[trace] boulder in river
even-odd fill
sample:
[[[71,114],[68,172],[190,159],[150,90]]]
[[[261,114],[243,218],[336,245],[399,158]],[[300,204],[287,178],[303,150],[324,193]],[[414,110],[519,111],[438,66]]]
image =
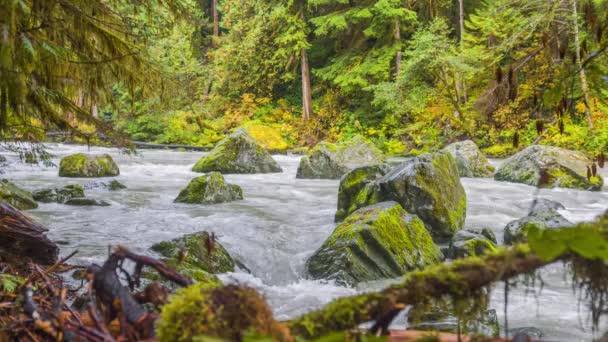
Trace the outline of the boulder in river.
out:
[[[342,220],[353,211],[361,207],[383,201],[394,201],[400,204],[406,211],[417,215],[425,224],[432,235],[440,240],[449,238],[457,231],[463,228],[466,215],[466,195],[460,179],[454,158],[448,152],[439,152],[432,154],[424,154],[406,161],[394,167],[387,173],[373,182],[367,182],[358,192],[339,197],[338,210],[336,217],[337,222]],[[346,174],[341,183],[356,178]],[[353,185],[344,184],[344,188],[359,188]],[[370,178],[362,178],[362,181],[366,181]]]
[[[453,143],[444,148],[443,150],[449,152],[455,159],[459,174],[462,177],[492,177],[495,169],[481,152],[475,143],[470,140]]]
[[[360,282],[396,277],[401,276],[409,271],[422,268],[440,261],[442,257],[441,252],[426,229],[423,222],[415,215],[409,214],[397,202],[384,202],[359,209],[338,226],[331,235],[307,262],[307,268],[310,275],[316,279],[332,279],[341,284],[355,285]]]
[[[540,198],[535,200],[528,215],[520,219],[508,223],[504,229],[504,240],[505,244],[511,244],[519,242],[525,242],[528,230],[533,226],[535,226],[540,229],[557,228],[571,226],[573,225],[557,211],[565,209],[563,205],[557,202],[542,198]]]
[[[496,251],[496,240],[492,241],[488,236],[492,237],[494,234],[489,235],[487,234],[479,233],[467,230],[461,230],[454,235],[450,243],[446,257],[453,259],[470,257],[475,256],[480,256],[487,252],[492,252]]]
[[[73,184],[75,185],[67,185],[61,188],[49,188],[41,189],[37,190],[32,193],[34,199],[39,202],[46,203],[64,203],[68,200],[74,198],[81,198],[85,197],[84,188],[80,185]]]
[[[360,166],[377,164],[385,162],[385,157],[379,149],[363,137],[357,136],[350,140],[337,144],[322,142],[318,144],[304,157],[301,160],[298,168],[296,177],[304,179],[339,179],[351,170]]]
[[[87,190],[96,189],[100,189],[100,188],[109,190],[110,191],[115,191],[124,189],[128,188],[125,185],[117,180],[114,179],[108,182],[102,181],[100,181],[92,182],[84,184],[83,188]]]
[[[158,243],[152,246],[151,249],[160,254],[169,265],[198,281],[207,281],[213,278],[213,274],[225,273],[235,271],[235,266],[239,265],[230,255],[217,239],[213,233],[203,232],[188,235],[175,239]]]
[[[550,188],[554,187],[571,188],[586,190],[601,190],[603,184],[603,180],[599,174],[588,179],[587,174],[587,168],[593,163],[583,153],[551,146],[537,145],[532,145],[514,155],[505,161],[499,168],[495,174],[495,179],[499,181],[505,181],[525,184],[542,188]]]
[[[211,172],[211,173],[192,179],[188,185],[181,191],[175,201],[179,203],[198,204],[213,204],[239,200],[243,200],[243,192],[239,185],[227,183],[222,175],[217,172]]]
[[[6,179],[2,179],[0,182],[0,202],[8,203],[18,209],[23,210],[38,208],[38,204],[32,196],[33,195],[29,192],[20,188],[11,182]]]
[[[117,176],[120,174],[118,167],[110,155],[106,154],[100,155],[92,155],[81,153],[65,156],[60,162],[59,173],[59,177],[81,177],[85,178],[104,177],[110,177]]]
[[[335,215],[335,222],[341,221],[351,213],[365,206],[379,201],[368,200],[368,190],[373,188],[374,182],[389,172],[392,167],[387,164],[379,164],[375,165],[363,166],[354,169],[343,176],[340,182],[338,194],[338,209]]]
[[[219,142],[209,154],[203,157],[193,166],[192,171],[204,173],[209,172],[218,172],[228,174],[276,173],[282,171],[282,169],[269,153],[250,136],[245,129],[239,128]]]
[[[56,244],[49,240],[46,235],[47,229],[34,221],[9,204],[4,203],[0,203],[0,260],[13,264],[17,267],[25,266],[27,260],[31,260],[37,263],[48,265],[55,263],[57,260],[59,249]]]
[[[90,198],[72,198],[67,200],[66,200],[64,204],[74,206],[110,206],[111,204],[103,200],[96,199]]]

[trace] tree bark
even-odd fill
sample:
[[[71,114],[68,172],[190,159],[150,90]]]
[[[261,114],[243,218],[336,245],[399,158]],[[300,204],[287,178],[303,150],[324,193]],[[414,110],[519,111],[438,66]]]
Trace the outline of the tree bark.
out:
[[[301,51],[301,67],[302,89],[302,94],[303,110],[302,118],[305,122],[313,115],[312,102],[311,88],[310,79],[310,74],[308,58],[306,49],[302,48]]]
[[[588,91],[588,87],[585,72],[582,61],[581,56],[580,39],[579,34],[578,21],[577,0],[571,0],[572,9],[573,15],[573,23],[576,54],[577,67],[579,68],[579,74],[581,85],[581,89],[583,93],[586,115],[588,123],[590,130],[593,130],[593,125],[591,115],[590,103]]]
[[[459,0],[459,10],[460,38],[460,47],[461,53],[464,52],[464,0]],[[468,100],[467,95],[466,79],[463,75],[462,78],[461,82],[462,90],[462,94],[464,103],[466,104]]]
[[[400,46],[397,52],[395,60],[395,74],[396,78],[400,75],[401,71],[401,65],[402,55],[401,48]],[[401,37],[400,24],[399,19],[395,19],[395,39],[398,45],[399,43],[400,45]]]

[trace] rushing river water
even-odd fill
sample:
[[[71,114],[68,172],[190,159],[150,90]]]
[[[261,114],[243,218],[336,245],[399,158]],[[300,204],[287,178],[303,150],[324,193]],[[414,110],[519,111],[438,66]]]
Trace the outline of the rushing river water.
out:
[[[226,282],[242,282],[259,289],[271,304],[278,319],[286,319],[319,307],[337,297],[351,295],[375,286],[369,285],[354,289],[337,286],[330,283],[306,279],[305,262],[335,228],[333,220],[337,199],[338,181],[318,180],[297,180],[295,177],[299,156],[274,156],[285,171],[278,174],[226,175],[227,180],[243,187],[245,200],[217,205],[190,205],[172,203],[180,190],[197,174],[190,171],[192,165],[201,157],[202,153],[152,150],[142,150],[138,156],[124,155],[113,149],[92,148],[91,153],[111,153],[119,166],[122,174],[116,178],[129,188],[112,192],[100,189],[87,190],[87,196],[107,200],[111,207],[74,207],[55,204],[41,204],[39,208],[28,212],[50,229],[49,237],[60,245],[62,255],[79,250],[75,261],[84,265],[105,260],[109,245],[121,244],[141,253],[151,253],[148,247],[157,242],[204,230],[215,232],[226,249],[250,269],[252,274],[237,272],[220,276]],[[562,266],[554,265],[541,272],[545,285],[539,296],[527,293],[525,288],[512,289],[509,293],[508,314],[509,328],[536,326],[543,331],[547,341],[590,341],[592,336],[586,307],[579,304]],[[466,179],[462,180],[468,199],[466,227],[491,227],[501,241],[503,227],[510,221],[525,216],[537,189],[524,185],[499,182],[489,179]],[[608,192],[590,192],[560,189],[540,190],[540,196],[560,202],[567,208],[562,214],[573,222],[591,220],[608,208]],[[29,190],[73,183],[85,184],[92,180],[58,178],[57,168],[11,163],[2,176]],[[88,150],[83,146],[49,144],[49,151],[55,155],[53,161],[57,164],[61,156]],[[493,292],[491,306],[496,309],[502,322],[504,305],[502,288],[500,284]],[[6,155],[11,161],[18,157]],[[602,175],[608,179],[605,168]]]

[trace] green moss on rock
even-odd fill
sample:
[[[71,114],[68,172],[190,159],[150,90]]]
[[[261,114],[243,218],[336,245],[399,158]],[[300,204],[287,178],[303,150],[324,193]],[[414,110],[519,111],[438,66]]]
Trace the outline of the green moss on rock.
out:
[[[603,180],[600,175],[587,180],[587,167],[591,165],[591,161],[583,153],[551,146],[533,145],[516,154],[504,162],[504,163],[497,171],[495,175],[495,180],[521,183],[542,188],[551,188],[556,187],[600,191],[603,185]]]
[[[461,183],[455,160],[448,151],[432,154],[424,154],[406,161],[396,166],[389,172],[376,180],[361,187],[348,186],[344,188],[360,188],[359,192],[353,194],[349,193],[339,198],[337,218],[338,221],[355,210],[363,206],[383,201],[394,201],[402,205],[404,209],[411,213],[418,215],[425,224],[433,236],[439,239],[447,239],[463,227],[466,215],[466,195]],[[351,178],[348,174],[342,181],[347,181]]]
[[[455,159],[460,177],[492,177],[495,169],[488,161],[473,141],[467,140],[468,141],[457,142],[449,145],[442,150],[449,152]]]
[[[338,209],[335,215],[335,221],[339,222],[343,220],[351,213],[364,206],[377,203],[377,200],[370,197],[374,194],[371,190],[375,181],[389,172],[391,168],[388,164],[379,164],[377,165],[365,166],[356,168],[351,171],[342,177],[339,188],[338,197]]]
[[[409,214],[396,202],[384,202],[379,204],[359,209],[338,226],[331,235],[307,262],[308,273],[315,279],[335,279],[338,283],[353,285],[359,282],[398,277],[412,270],[421,268],[439,262],[442,256],[422,222],[417,216]]]
[[[204,173],[209,172],[218,172],[226,174],[276,173],[282,171],[282,169],[269,153],[250,136],[245,129],[239,128],[231,134],[218,143],[215,147],[208,155],[203,157],[193,166],[192,171]]]
[[[6,179],[2,179],[0,182],[0,200],[5,203],[7,203],[18,209],[23,210],[34,209],[38,207],[38,203],[36,201],[29,192],[20,188],[11,182]]]
[[[213,172],[208,174],[198,177],[190,181],[186,188],[181,191],[175,201],[179,203],[198,204],[214,204],[244,199],[242,190],[238,185],[226,183],[224,177],[219,173]]]
[[[46,203],[65,203],[67,200],[75,198],[85,198],[84,189],[81,185],[73,184],[75,185],[67,185],[61,188],[51,188],[41,189],[37,190],[32,193],[34,199],[39,202]]]
[[[85,178],[104,177],[110,177],[117,176],[120,174],[118,167],[110,155],[106,154],[100,155],[90,155],[82,153],[72,155],[61,158],[59,172],[59,177],[81,177]]]
[[[296,177],[306,179],[339,179],[351,170],[357,167],[382,163],[385,161],[385,157],[380,150],[367,140],[359,136],[355,136],[354,138],[348,141],[337,144],[322,142],[316,145],[306,156],[301,159],[300,164],[298,168]]]
[[[486,234],[467,231],[460,231],[455,234],[450,243],[447,256],[452,259],[463,258],[475,256],[480,256],[488,252],[496,252],[496,242],[487,237]]]
[[[191,234],[169,241],[166,241],[158,243],[152,246],[152,250],[162,255],[168,264],[175,267],[180,271],[187,271],[186,273],[196,270],[208,273],[220,273],[233,272],[235,269],[235,262],[226,249],[207,232]]]

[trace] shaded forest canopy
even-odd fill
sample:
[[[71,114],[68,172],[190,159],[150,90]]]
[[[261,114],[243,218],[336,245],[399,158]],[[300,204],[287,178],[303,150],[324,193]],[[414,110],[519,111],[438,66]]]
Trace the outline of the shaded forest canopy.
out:
[[[212,146],[237,126],[269,127],[279,132],[287,147],[310,146],[321,140],[345,140],[357,134],[365,135],[390,155],[411,155],[435,149],[455,140],[472,139],[491,156],[504,156],[535,141],[540,134],[543,143],[596,153],[606,148],[608,137],[608,105],[607,54],[608,2],[600,0],[569,0],[405,1],[391,0],[346,2],[329,0],[274,1],[191,0],[169,1],[1,1],[3,38],[0,42],[0,125],[4,138],[42,140],[46,131],[72,131],[88,142],[101,132],[117,145],[126,145],[125,138],[156,143]]]

